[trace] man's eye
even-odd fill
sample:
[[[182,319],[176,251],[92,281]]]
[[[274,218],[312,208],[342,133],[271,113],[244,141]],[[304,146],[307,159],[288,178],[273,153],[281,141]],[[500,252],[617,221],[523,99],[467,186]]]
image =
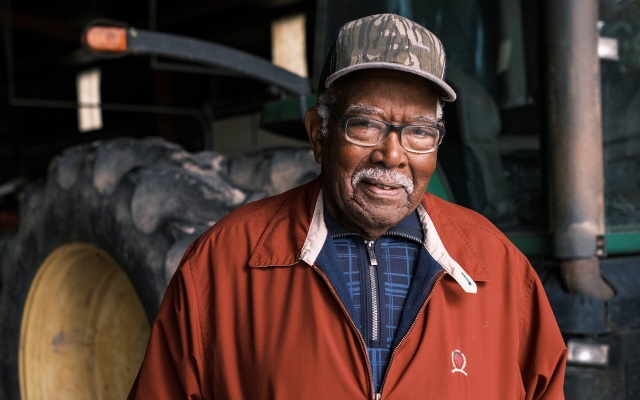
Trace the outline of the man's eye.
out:
[[[412,130],[412,134],[418,137],[433,137],[437,136],[437,131],[435,128],[427,126],[423,126],[425,127],[416,127]]]
[[[354,118],[349,121],[349,125],[359,128],[368,128],[375,127],[377,126],[373,121],[365,120],[367,119]]]

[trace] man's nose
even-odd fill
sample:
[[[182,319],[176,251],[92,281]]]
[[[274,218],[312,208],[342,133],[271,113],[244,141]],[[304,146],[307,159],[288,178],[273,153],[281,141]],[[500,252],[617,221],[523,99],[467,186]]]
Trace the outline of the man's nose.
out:
[[[375,164],[381,163],[387,168],[397,168],[405,166],[408,161],[406,154],[406,151],[402,146],[400,142],[400,136],[398,132],[392,130],[388,135],[383,143],[375,147],[371,155],[371,162]]]

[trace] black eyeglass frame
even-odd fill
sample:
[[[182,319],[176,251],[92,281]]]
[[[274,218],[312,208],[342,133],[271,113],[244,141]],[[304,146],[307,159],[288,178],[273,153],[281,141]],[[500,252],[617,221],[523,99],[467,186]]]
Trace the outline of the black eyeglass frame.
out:
[[[341,114],[332,108],[331,107],[327,107],[332,116],[334,116],[341,124],[341,125],[345,139],[351,143],[365,147],[372,147],[377,146],[385,142],[390,133],[394,131],[398,133],[399,142],[404,149],[410,152],[418,154],[426,154],[434,152],[441,144],[446,133],[443,121],[438,121],[437,125],[419,124],[405,124],[397,125],[384,121],[372,118],[361,116],[345,115]],[[348,136],[345,129],[349,120],[355,118],[363,119],[378,122],[384,124],[387,128],[386,132],[379,143],[373,144],[369,144],[355,141]],[[423,151],[405,148],[402,139],[402,131],[407,127],[423,127],[436,128],[439,132],[439,136],[436,143],[433,148]]]

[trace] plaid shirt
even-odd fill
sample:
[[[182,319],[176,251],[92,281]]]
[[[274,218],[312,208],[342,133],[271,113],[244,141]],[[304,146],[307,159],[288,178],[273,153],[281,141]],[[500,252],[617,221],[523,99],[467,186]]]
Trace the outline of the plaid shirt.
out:
[[[385,234],[373,242],[366,241],[360,236],[349,231],[333,219],[325,209],[325,221],[332,239],[349,295],[343,302],[352,301],[348,308],[355,324],[361,333],[367,348],[375,390],[379,391],[389,360],[413,277],[422,245],[423,233],[416,213],[414,212]]]

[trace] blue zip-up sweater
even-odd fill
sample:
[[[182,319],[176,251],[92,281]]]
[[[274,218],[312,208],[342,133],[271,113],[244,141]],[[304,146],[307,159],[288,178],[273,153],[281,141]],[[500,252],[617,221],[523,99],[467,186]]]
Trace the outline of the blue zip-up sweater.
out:
[[[366,241],[359,235],[350,231],[333,219],[325,209],[325,221],[329,234],[318,261],[319,266],[327,271],[333,284],[337,289],[342,301],[346,306],[366,345],[375,391],[380,389],[393,349],[415,317],[419,307],[430,288],[438,272],[441,268],[424,248],[422,228],[416,212],[412,213],[396,226],[374,241]],[[416,266],[420,261],[420,268],[415,287],[412,287]],[[417,304],[416,308],[408,307],[405,313],[405,304]],[[331,265],[325,265],[321,261],[325,256]],[[407,301],[410,293],[412,297]]]

